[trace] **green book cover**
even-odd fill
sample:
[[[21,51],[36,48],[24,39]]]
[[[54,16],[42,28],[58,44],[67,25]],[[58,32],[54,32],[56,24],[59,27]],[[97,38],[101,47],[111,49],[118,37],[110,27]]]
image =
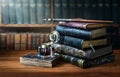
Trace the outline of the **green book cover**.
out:
[[[30,24],[36,24],[36,17],[37,19],[36,14],[36,0],[29,0],[30,10]]]
[[[50,2],[50,0],[44,0],[45,7],[44,5],[45,8],[44,9],[45,18],[51,18],[51,10],[50,5],[51,7]],[[45,21],[45,23],[49,23],[51,22]]]
[[[9,4],[8,0],[1,0],[1,17],[2,21],[1,19],[3,25],[4,24],[8,24],[9,22],[9,7],[8,2]]]
[[[18,24],[22,24],[23,23],[23,19],[22,10],[23,12],[22,7],[22,0],[15,0],[15,6],[16,10],[15,8],[16,16],[16,23]]]
[[[61,3],[62,5],[61,0],[54,0],[54,18],[61,18],[62,16],[62,10],[61,5]]]
[[[36,4],[37,2],[36,6],[37,12],[37,17],[36,15],[37,19],[37,23],[40,24],[38,23],[43,23],[44,21],[43,22],[44,16],[44,12],[45,14],[44,9],[44,0],[35,0],[37,1]]]
[[[67,0],[62,0],[62,18],[69,18],[69,1]]]
[[[29,10],[29,1],[31,0],[22,0],[22,4],[23,4],[22,8],[23,12],[23,23],[25,24],[29,24],[30,22],[29,18],[30,20],[29,16],[30,17],[29,13],[30,15]]]
[[[84,18],[84,10],[83,6],[84,0],[77,0],[77,17],[80,18]]]
[[[78,0],[69,0],[69,8],[70,18],[76,18],[77,16],[77,12],[76,7],[77,3],[75,2]]]

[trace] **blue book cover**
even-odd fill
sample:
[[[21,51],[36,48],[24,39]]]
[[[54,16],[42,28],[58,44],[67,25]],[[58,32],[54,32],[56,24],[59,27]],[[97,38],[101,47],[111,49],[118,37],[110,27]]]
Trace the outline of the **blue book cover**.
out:
[[[8,0],[9,2],[9,12],[10,24],[15,24],[16,23],[16,19],[15,8],[15,0]]]
[[[29,7],[29,1],[31,0],[22,0],[22,4],[23,4],[22,8],[23,12],[23,23],[25,24],[29,24],[30,23],[30,19],[29,16],[30,18]]]
[[[1,15],[2,21],[1,19],[2,22],[0,23],[5,24],[9,24],[9,4],[8,0],[1,0]]]
[[[16,16],[16,23],[18,24],[22,24],[23,23],[23,19],[22,10],[23,12],[22,7],[22,0],[15,0],[15,6],[16,10],[15,8]]]

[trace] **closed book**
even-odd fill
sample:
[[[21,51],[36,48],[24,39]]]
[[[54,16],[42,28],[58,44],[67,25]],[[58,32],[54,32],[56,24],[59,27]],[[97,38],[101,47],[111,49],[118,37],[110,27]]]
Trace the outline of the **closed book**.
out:
[[[40,46],[40,33],[36,33],[36,47]]]
[[[20,42],[21,46],[20,45],[21,49],[22,50],[26,50],[27,46],[26,47],[27,43],[27,33],[20,33],[20,40],[21,38]]]
[[[84,0],[75,0],[77,1],[76,5],[77,9],[77,18],[84,18],[84,5],[83,7],[84,3]]]
[[[23,22],[23,12],[22,8],[23,4],[22,6],[22,0],[15,0],[15,6],[16,18],[16,23],[18,24],[22,24]]]
[[[23,3],[22,7],[23,13],[23,24],[29,24],[30,22],[30,17],[29,19],[30,15],[29,10],[30,12],[29,5],[29,0],[22,0],[22,5]]]
[[[114,54],[110,54],[98,57],[90,60],[88,59],[84,59],[71,56],[67,55],[65,55],[61,54],[63,60],[67,62],[78,66],[82,68],[86,68],[95,66],[103,64],[112,62],[113,60],[114,62],[115,56]]]
[[[51,1],[49,0],[43,0],[44,2],[44,18],[51,18],[51,14],[52,16],[51,11],[51,6],[54,6],[52,5],[51,5]],[[49,21],[45,21],[45,23],[51,23]],[[43,20],[43,19],[42,18],[42,20]]]
[[[40,39],[39,43],[41,46],[43,42],[44,44],[44,33],[40,33]]]
[[[62,0],[62,18],[69,18],[69,0]]]
[[[90,5],[91,1],[89,0],[84,0],[84,18],[87,19],[91,19],[91,10]]]
[[[37,20],[35,19],[37,18],[36,15],[36,1],[34,0],[29,0],[29,4],[30,8],[29,6],[30,10],[29,13],[30,11],[30,24],[35,24]]]
[[[54,44],[52,45],[55,51],[56,52],[60,54],[64,54],[69,55],[80,58],[91,59],[104,55],[111,53],[112,53],[112,45],[103,46],[99,47],[95,47],[94,50],[91,48],[85,50],[77,49],[77,48],[66,45],[60,44]]]
[[[31,50],[32,48],[32,41],[31,43],[32,39],[32,34],[31,33],[27,33],[27,50]]]
[[[46,41],[43,42],[46,43],[50,41],[49,38],[49,33],[44,33],[44,38],[42,38]]]
[[[7,44],[6,46],[7,42],[6,44],[7,40],[7,33],[0,33],[0,50],[6,50]]]
[[[103,20],[104,20],[104,7],[105,9],[104,4],[104,0],[96,0],[98,1],[97,4],[98,9],[97,14],[98,12],[98,18],[96,19]]]
[[[20,63],[26,65],[36,66],[45,67],[54,67],[57,63],[59,60],[60,56],[55,56],[50,58],[44,59],[40,57],[39,56],[38,58],[36,54],[26,54],[28,55],[21,56],[20,59]]]
[[[69,18],[76,18],[77,16],[77,10],[75,9],[77,9],[76,5],[77,5],[76,1],[78,0],[69,0],[69,11],[70,15]]]
[[[62,9],[61,5],[61,3],[62,5],[61,0],[54,0],[54,18],[61,18],[62,16]]]
[[[7,43],[6,47],[6,50],[11,50],[11,46],[10,48],[11,44],[11,33],[7,33],[6,39],[7,37],[6,45]]]
[[[55,27],[57,28],[55,30],[59,32],[60,35],[67,36],[75,37],[85,39],[94,39],[99,37],[106,36],[107,35],[106,28],[102,28],[91,30],[86,30],[75,28],[70,27],[66,26],[59,26],[61,25]]]
[[[35,50],[37,48],[36,45],[36,33],[32,33],[31,38],[31,46],[32,50]]]
[[[36,0],[37,4],[36,2],[36,7],[37,11],[36,9],[37,15],[36,14],[37,20],[37,24],[44,23],[43,18],[44,20],[44,14],[45,12],[44,11],[45,7],[44,9],[45,4],[44,6],[44,0]],[[49,1],[51,0],[46,0]],[[50,13],[49,11],[48,13]]]
[[[62,26],[62,25],[65,26],[77,28],[84,29],[94,29],[98,28],[107,27],[108,25],[109,24],[96,23],[87,23],[73,22],[67,22],[61,21],[57,23]]]
[[[1,0],[1,15],[2,19],[1,17],[1,23],[4,24],[8,24],[9,22],[9,4],[8,0]]]
[[[92,2],[90,2],[91,14],[91,19],[96,20],[98,17],[98,12],[97,1],[99,0],[89,0]]]
[[[16,16],[15,12],[16,14],[15,10],[16,6],[15,8],[15,0],[8,0],[9,2],[9,17],[10,21],[9,19],[10,23],[11,24],[15,24],[16,22]]]
[[[14,46],[15,49],[13,50],[20,50],[21,46],[20,39],[21,41],[20,37],[20,33],[15,33],[14,36],[14,41],[15,39]]]

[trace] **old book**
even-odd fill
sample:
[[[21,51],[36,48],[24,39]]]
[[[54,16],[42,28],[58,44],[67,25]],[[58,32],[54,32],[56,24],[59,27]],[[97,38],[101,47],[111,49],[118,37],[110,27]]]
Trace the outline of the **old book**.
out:
[[[27,33],[27,50],[31,50],[32,49],[31,45],[32,47],[32,41],[31,43],[32,39],[32,34],[31,33]]]
[[[7,38],[7,33],[0,33],[0,50],[5,50],[7,46],[6,44]]]
[[[15,5],[15,0],[8,0],[9,2],[9,14],[10,24],[15,24],[16,22],[16,21],[15,8],[16,8]]]
[[[56,52],[60,54],[64,54],[74,56],[80,58],[91,59],[104,55],[111,53],[112,53],[112,45],[103,46],[99,47],[95,47],[94,49],[90,48],[85,50],[77,49],[77,48],[66,45],[60,44],[54,44],[52,45],[55,51]]]
[[[44,36],[46,36],[42,39],[46,40],[44,42],[46,43],[50,41],[49,38],[49,33],[44,33]]]
[[[40,47],[40,33],[36,33],[36,49],[39,45]]]
[[[8,0],[1,0],[1,15],[2,19],[1,17],[1,23],[4,24],[8,24],[9,22],[9,4]]]
[[[106,28],[102,28],[91,30],[86,30],[74,28],[65,26],[61,26],[60,25],[56,26],[56,29],[55,30],[59,32],[60,35],[66,36],[70,36],[84,39],[94,39],[99,37],[106,36],[107,35]]]
[[[40,33],[40,42],[39,40],[40,44],[39,42],[40,46],[43,42],[44,44],[44,33]]]
[[[20,50],[21,43],[20,42],[21,38],[20,40],[20,33],[15,33],[14,35],[14,39],[15,43],[14,41],[14,47],[15,49],[13,50]]]
[[[23,4],[22,8],[23,12],[23,24],[29,24],[30,23],[30,19],[29,16],[30,18],[29,7],[29,0],[22,0],[22,4]]]
[[[23,13],[22,6],[22,0],[15,0],[15,7],[16,19],[16,23],[18,24],[22,24],[23,22],[23,16],[22,11]]]
[[[75,28],[86,29],[93,29],[105,27],[108,27],[108,24],[96,23],[87,23],[73,22],[68,22],[60,21],[58,24],[62,26],[66,26]]]
[[[87,40],[73,37],[67,36],[60,36],[57,31],[54,31],[54,32],[50,34],[50,40],[55,42],[58,43],[67,45],[75,47],[79,49],[81,49],[90,48],[92,44],[92,46],[98,46],[107,45],[109,42],[108,38],[105,37],[103,38],[91,40]]]
[[[26,65],[36,66],[47,67],[54,67],[57,63],[57,61],[59,61],[60,56],[57,56],[46,59],[43,59],[39,57],[38,58],[36,54],[28,54],[26,55],[25,55],[21,57],[20,58],[20,63]]]
[[[31,38],[31,49],[33,50],[37,48],[36,45],[36,33],[32,33]]]
[[[11,46],[10,48],[11,44],[11,37],[10,33],[7,33],[6,39],[7,38],[6,44],[7,44],[6,48],[7,50],[11,50]]]
[[[45,4],[44,6],[44,0],[36,0],[37,4],[36,2],[37,15],[36,14],[37,18],[37,24],[43,23],[44,21],[43,22],[44,16],[45,11],[44,13],[44,11],[45,7],[44,9]],[[48,1],[50,0],[46,0]],[[50,13],[49,11],[48,13]]]
[[[52,8],[51,10],[51,1],[49,0],[43,0],[44,2],[44,18],[51,18],[51,14],[52,16],[51,12]],[[45,21],[45,23],[51,23],[49,21]],[[43,20],[43,19],[42,18],[42,20]]]
[[[26,50],[27,46],[26,47],[27,43],[27,33],[20,33],[20,45],[21,49],[20,47],[21,50]]]
[[[30,8],[29,6],[30,12],[30,24],[35,24],[36,22],[36,1],[34,0],[29,0],[29,4]]]
[[[88,59],[84,59],[71,56],[67,55],[65,55],[61,54],[63,60],[70,63],[78,66],[82,68],[86,68],[95,66],[103,64],[112,62],[113,60],[114,62],[115,56],[114,54],[109,54],[98,57],[90,60]]]

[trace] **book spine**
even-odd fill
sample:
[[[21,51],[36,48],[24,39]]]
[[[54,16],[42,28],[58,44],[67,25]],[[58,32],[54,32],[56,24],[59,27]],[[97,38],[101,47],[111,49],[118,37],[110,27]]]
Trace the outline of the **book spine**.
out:
[[[44,44],[44,33],[40,33],[40,42],[39,40],[40,43],[38,44],[42,45],[43,42]]]
[[[64,54],[61,55],[63,60],[70,63],[78,66],[82,68],[86,68],[91,67],[102,64],[109,63],[113,61],[114,61],[115,55],[113,54],[111,54],[103,56],[89,60],[87,60],[80,58],[73,57],[68,55],[62,55]]]
[[[11,24],[15,24],[16,23],[16,19],[14,18],[16,18],[15,15],[16,17],[15,12],[15,0],[8,0],[9,2],[9,14],[10,22]]]
[[[62,0],[62,18],[69,18],[69,0]]]
[[[51,14],[50,5],[50,0],[44,0],[44,18],[51,18]],[[49,21],[45,21],[45,23],[51,23]]]
[[[49,38],[49,33],[46,33],[44,34],[45,38],[44,36],[45,41],[44,42],[46,43],[50,41]]]
[[[69,36],[82,38],[85,39],[91,39],[91,33],[92,35],[91,31],[84,30],[80,29],[73,28],[64,26],[59,26],[61,25],[55,27],[57,28],[55,30],[59,32],[61,36],[62,35]]]
[[[22,7],[22,1],[20,0],[15,0],[15,6],[16,18],[16,23],[18,24],[22,24],[23,22],[23,17],[22,10],[23,12]]]
[[[30,24],[35,24],[36,22],[36,0],[29,0],[30,10]]]
[[[32,34],[31,33],[27,33],[27,50],[31,50],[32,49],[31,44],[32,46],[32,41],[31,43],[32,39]]]
[[[119,2],[119,0],[112,0],[112,12],[113,18],[112,16],[114,23],[120,23],[118,22],[120,18],[119,17],[119,9],[120,11],[119,6],[120,4],[118,4]]]
[[[6,43],[7,45],[7,34],[5,33],[0,33],[0,46],[1,44],[0,48],[1,50],[5,50],[7,46]]]
[[[23,23],[25,24],[29,24],[30,22],[29,18],[30,19],[29,17],[31,16],[28,14],[30,14],[29,11],[29,0],[22,0],[22,4],[23,4],[22,8],[23,12]]]
[[[84,0],[77,0],[77,17],[80,18],[84,18],[84,7],[83,6]]]
[[[90,0],[84,0],[84,18],[86,19],[90,19],[91,15],[90,16],[91,11],[90,4]]]
[[[78,0],[69,0],[69,8],[70,18],[76,18],[77,17],[76,14],[77,16],[76,5],[76,1]]]
[[[20,47],[21,50],[26,50],[27,48],[26,44],[27,46],[27,33],[20,33],[20,41],[21,47],[20,45],[21,49]]]
[[[21,44],[20,43],[21,40],[20,37],[20,33],[15,33],[14,36],[14,40],[15,38],[14,42],[15,40],[14,47],[15,49],[13,50],[20,50],[21,46],[20,48]]]
[[[54,18],[61,18],[62,16],[62,9],[61,5],[61,3],[62,5],[61,0],[54,0]]]
[[[9,8],[8,1],[6,0],[2,0],[1,3],[1,14],[2,20],[2,24],[8,24],[9,22]]]
[[[40,33],[36,33],[36,49],[39,45],[40,47]]]
[[[34,50],[36,49],[36,33],[32,33],[31,39],[31,43],[32,47],[31,45],[33,51]]]
[[[11,36],[9,32],[7,35],[7,41],[6,45],[7,43],[6,50],[10,50],[11,40]]]
[[[97,17],[98,15],[97,11],[98,9],[97,4],[97,0],[91,0],[91,19],[95,20],[99,17]]]
[[[45,9],[44,6],[44,0],[36,0],[37,4],[36,3],[37,15],[37,22],[38,24],[43,23],[44,23],[43,18],[44,20],[44,12],[45,14],[44,9]],[[49,1],[51,0],[46,0]],[[46,12],[49,13],[51,12]]]
[[[98,0],[97,5],[98,9],[97,13],[98,11],[98,18],[96,19],[103,20],[104,20],[104,0]]]

